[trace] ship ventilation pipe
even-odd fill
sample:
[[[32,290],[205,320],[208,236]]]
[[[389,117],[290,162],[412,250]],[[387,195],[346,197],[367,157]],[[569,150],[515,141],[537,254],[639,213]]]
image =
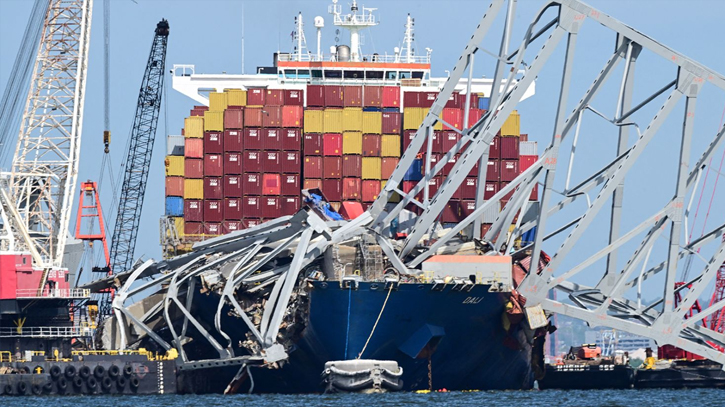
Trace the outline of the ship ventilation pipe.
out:
[[[330,52],[332,57],[330,58],[334,61],[337,61],[337,50],[336,46],[330,46]]]
[[[314,25],[317,29],[317,60],[320,61],[322,60],[321,43],[321,30],[324,26],[324,21],[323,17],[319,16],[317,16],[314,20]]]
[[[338,61],[341,62],[349,62],[350,60],[350,47],[346,45],[339,45],[341,46],[337,46],[337,53]]]

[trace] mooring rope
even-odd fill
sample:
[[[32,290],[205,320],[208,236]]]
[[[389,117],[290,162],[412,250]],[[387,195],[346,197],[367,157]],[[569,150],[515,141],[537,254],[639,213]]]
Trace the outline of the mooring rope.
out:
[[[385,308],[391,292],[393,288],[393,284],[391,283],[386,297],[382,307],[373,327],[365,343],[363,348],[356,359],[360,359],[369,343],[369,342],[373,335]]]

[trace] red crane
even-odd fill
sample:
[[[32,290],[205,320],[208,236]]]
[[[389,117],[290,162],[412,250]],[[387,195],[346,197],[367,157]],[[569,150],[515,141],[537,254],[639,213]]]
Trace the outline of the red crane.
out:
[[[710,307],[725,299],[725,263],[720,268],[717,275],[714,292],[710,302]],[[720,333],[725,333],[725,307],[712,314],[709,323],[711,329]]]

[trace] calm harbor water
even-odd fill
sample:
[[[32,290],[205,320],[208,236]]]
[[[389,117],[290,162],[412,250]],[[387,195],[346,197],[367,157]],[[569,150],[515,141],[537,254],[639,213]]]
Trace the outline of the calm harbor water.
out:
[[[231,396],[211,395],[119,396],[49,397],[0,398],[0,406],[55,407],[99,406],[108,407],[190,407],[243,406],[266,407],[333,407],[412,406],[457,406],[574,407],[603,406],[612,407],[725,407],[725,389],[664,390],[649,390],[560,391],[556,390],[536,391],[460,392],[425,394],[400,393],[363,395],[352,394],[344,395],[237,395]]]

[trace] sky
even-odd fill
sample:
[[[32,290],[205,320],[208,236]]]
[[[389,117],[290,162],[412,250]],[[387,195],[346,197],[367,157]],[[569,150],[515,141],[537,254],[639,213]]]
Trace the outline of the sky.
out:
[[[169,69],[175,64],[194,64],[198,73],[241,73],[243,58],[245,73],[253,72],[256,66],[271,66],[273,51],[291,51],[295,16],[301,11],[304,15],[309,49],[315,50],[313,16],[322,15],[327,22],[323,34],[323,51],[336,42],[328,10],[329,0],[284,1],[276,0],[241,1],[237,0],[111,0],[111,158],[115,174],[120,173],[126,139],[132,124],[138,92],[156,24],[162,17],[170,21],[170,32],[167,65]],[[450,70],[487,7],[489,1],[459,0],[438,1],[430,0],[368,0],[359,4],[378,8],[380,26],[363,33],[363,53],[389,53],[402,43],[406,13],[415,17],[415,41],[421,54],[426,46],[433,49],[432,76],[442,77]],[[717,71],[725,72],[725,53],[721,53],[723,30],[721,18],[725,11],[725,2],[701,0],[674,1],[660,0],[590,0],[589,4]],[[193,101],[173,90],[169,76],[166,83],[167,103],[162,109],[136,250],[137,257],[160,259],[159,220],[164,210],[164,172],[165,134],[179,134]],[[98,180],[101,169],[103,118],[103,1],[96,0],[94,6],[79,180]],[[527,133],[543,147],[552,137],[550,125],[555,106],[545,101],[558,93],[560,66],[553,64],[543,71],[537,82],[537,96],[521,105],[522,133]],[[32,4],[32,0],[0,0],[0,85],[4,89]],[[585,81],[572,85],[576,96],[589,85],[614,46],[611,36],[604,40],[582,36],[575,68]],[[656,177],[661,173],[644,171],[639,186],[627,191],[626,199],[635,200],[637,211],[623,221],[631,227],[642,221],[641,216],[651,213],[650,200],[671,198],[673,190],[659,191],[647,177]],[[606,132],[595,125],[590,134],[592,162],[578,162],[583,171],[594,167],[599,149],[612,153],[616,133]],[[698,145],[713,134],[725,103],[725,96],[721,93],[701,100],[699,106],[712,118]],[[654,68],[649,72],[643,58],[642,90],[635,93],[635,100],[640,100],[669,80],[665,80],[667,69]],[[514,38],[520,39],[522,31],[543,3],[537,0],[519,0]],[[664,157],[676,157],[676,133],[653,147],[653,154],[643,165],[656,165]],[[709,225],[725,221],[725,201],[720,187]],[[101,189],[102,201],[107,216],[113,217],[110,182],[106,178]],[[604,235],[600,234],[580,244],[581,254],[599,248]],[[492,64],[477,64],[476,75],[493,76]],[[666,126],[673,131],[682,127],[679,118]],[[346,34],[338,36],[341,43],[349,41]],[[593,32],[606,33],[600,27],[593,27]],[[672,174],[669,167],[660,174]],[[574,263],[582,257],[571,256]],[[242,59],[242,35],[245,53]],[[491,51],[498,45],[489,43]]]

